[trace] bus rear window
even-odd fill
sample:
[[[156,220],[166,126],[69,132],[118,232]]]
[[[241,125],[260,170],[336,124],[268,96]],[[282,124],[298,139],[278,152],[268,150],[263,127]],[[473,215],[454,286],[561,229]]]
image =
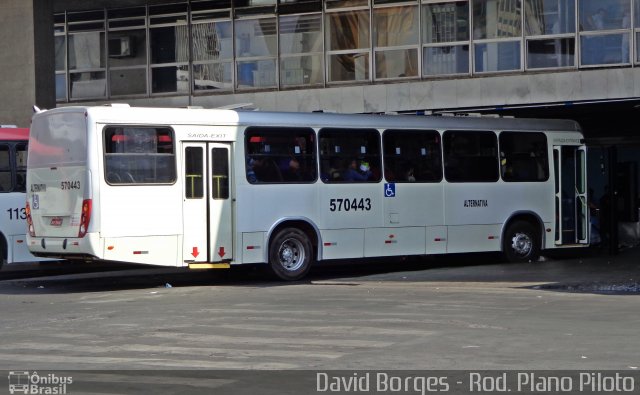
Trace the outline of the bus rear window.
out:
[[[87,134],[86,121],[84,113],[60,113],[52,115],[44,115],[34,117],[30,134],[28,166],[34,168],[66,166],[85,166],[87,156]]]
[[[174,183],[176,179],[175,162],[174,137],[172,129],[165,127],[115,126],[109,126],[104,128],[105,178],[108,184],[166,184]]]

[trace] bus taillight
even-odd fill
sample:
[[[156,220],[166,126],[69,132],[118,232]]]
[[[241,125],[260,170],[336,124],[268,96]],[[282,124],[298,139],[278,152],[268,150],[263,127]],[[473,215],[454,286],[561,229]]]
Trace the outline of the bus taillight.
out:
[[[32,220],[30,206],[28,202],[26,202],[25,208],[26,220],[27,222],[29,235],[32,237],[35,237],[35,231]]]
[[[92,199],[84,199],[82,205],[82,211],[78,237],[81,238],[85,236],[87,232],[90,220],[91,215],[92,203]]]

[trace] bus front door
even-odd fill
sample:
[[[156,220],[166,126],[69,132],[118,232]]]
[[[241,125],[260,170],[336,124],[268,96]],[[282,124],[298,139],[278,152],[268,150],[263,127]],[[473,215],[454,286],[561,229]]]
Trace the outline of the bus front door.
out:
[[[555,245],[576,245],[589,243],[589,221],[586,179],[586,148],[581,146],[554,146],[553,154],[555,174]]]
[[[183,143],[183,157],[182,176],[184,184],[183,191],[183,263],[188,264],[194,263],[230,261],[233,257],[232,240],[232,212],[230,194],[230,145],[220,143],[191,143]]]

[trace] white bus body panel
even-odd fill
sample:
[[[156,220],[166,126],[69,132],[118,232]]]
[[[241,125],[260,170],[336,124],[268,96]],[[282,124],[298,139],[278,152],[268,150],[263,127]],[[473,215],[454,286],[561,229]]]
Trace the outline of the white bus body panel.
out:
[[[56,173],[29,171],[37,182],[47,183],[45,210],[35,213],[39,229],[46,229],[46,250],[40,246],[42,237],[30,238],[29,247],[32,251],[67,253],[76,250],[103,259],[171,266],[184,266],[191,262],[228,260],[231,264],[267,262],[268,258],[269,240],[277,226],[285,221],[305,221],[318,235],[318,259],[342,259],[381,256],[435,254],[455,252],[500,251],[505,224],[514,214],[527,213],[539,219],[546,228],[553,226],[555,214],[552,152],[549,148],[550,175],[547,182],[450,183],[445,180],[432,183],[394,183],[394,196],[385,194],[386,182],[326,184],[319,180],[313,183],[251,185],[245,177],[244,129],[248,126],[290,125],[280,114],[242,114],[228,111],[161,109],[126,109],[88,108],[87,115],[89,145],[93,151],[88,153],[90,172],[83,169],[65,169]],[[103,126],[116,124],[165,125],[175,130],[175,150],[177,181],[170,185],[108,185],[104,179]],[[211,147],[230,147],[230,201],[218,207],[216,202],[191,206],[185,201],[184,150],[186,146],[205,147],[210,156]],[[405,118],[379,117],[382,126],[375,126],[370,118],[322,116],[326,124],[318,123],[317,115],[289,114],[293,126],[311,126],[317,130],[324,126],[398,128]],[[74,222],[83,198],[93,198],[93,210],[89,232],[83,239],[74,239],[73,226],[56,228],[47,223],[54,216],[66,216],[70,226]],[[67,177],[85,177],[87,189],[64,194],[54,186],[62,180],[52,174],[63,174]],[[554,233],[544,232],[545,248],[553,247]],[[196,258],[193,253],[206,243],[207,254]],[[429,125],[420,127],[415,118],[406,118],[413,128],[429,129]],[[574,140],[579,133],[556,134]],[[435,120],[425,117],[428,122],[460,122],[445,119]],[[225,255],[216,257],[220,245],[224,245]],[[256,120],[239,123],[239,119],[245,116]],[[302,125],[303,117],[308,117],[314,121]],[[206,216],[213,207],[216,214]],[[61,245],[68,237],[69,245]],[[356,124],[365,119],[370,123]]]

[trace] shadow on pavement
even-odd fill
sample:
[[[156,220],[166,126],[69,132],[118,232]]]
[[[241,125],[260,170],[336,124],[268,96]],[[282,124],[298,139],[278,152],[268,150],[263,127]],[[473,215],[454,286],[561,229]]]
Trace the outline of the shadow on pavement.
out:
[[[538,262],[514,264],[504,263],[499,254],[457,254],[423,257],[371,259],[342,261],[326,261],[315,265],[304,280],[288,283],[275,280],[270,276],[265,265],[233,267],[229,270],[202,271],[112,263],[89,263],[55,262],[3,269],[0,273],[0,294],[39,294],[100,292],[118,290],[205,286],[238,286],[261,287],[288,286],[294,284],[313,284],[360,285],[384,282],[424,283],[426,287],[437,283],[439,287],[446,283],[459,285],[490,284],[503,287],[569,292],[582,292],[616,294],[640,294],[640,249],[628,249],[615,256],[611,256],[593,251],[581,251],[579,256],[562,259],[543,259]]]

